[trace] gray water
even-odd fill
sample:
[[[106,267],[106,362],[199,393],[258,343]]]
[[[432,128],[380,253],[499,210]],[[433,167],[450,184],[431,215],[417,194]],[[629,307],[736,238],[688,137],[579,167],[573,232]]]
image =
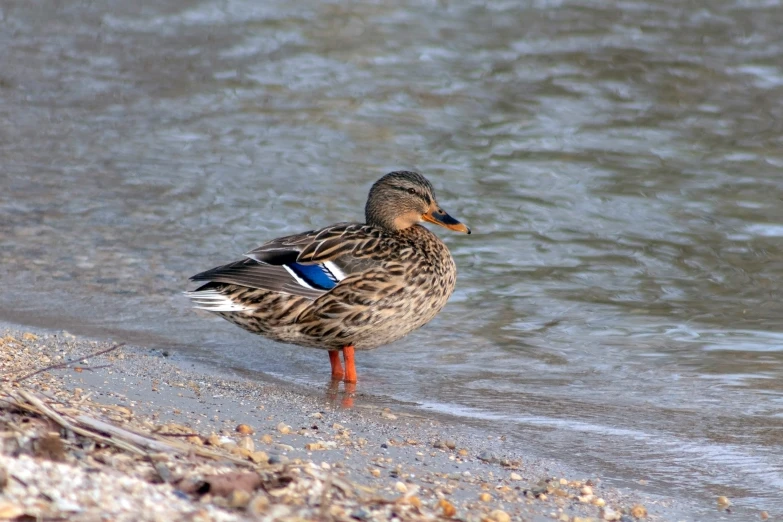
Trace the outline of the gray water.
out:
[[[429,176],[445,209],[474,228],[471,237],[438,230],[453,252],[459,269],[458,290],[435,322],[394,345],[358,355],[359,392],[413,402],[425,408],[460,415],[510,437],[525,451],[562,459],[622,486],[644,479],[652,492],[713,501],[726,494],[739,506],[783,512],[783,278],[783,11],[779,3],[738,0],[691,2],[596,1],[340,3],[237,0],[132,2],[101,0],[91,2],[3,2],[0,10],[0,319],[171,347],[179,353],[229,369],[262,372],[312,386],[325,384],[329,368],[324,353],[275,344],[190,309],[182,294],[189,275],[236,258],[267,239],[347,220],[360,220],[368,186],[386,171],[413,167]]]

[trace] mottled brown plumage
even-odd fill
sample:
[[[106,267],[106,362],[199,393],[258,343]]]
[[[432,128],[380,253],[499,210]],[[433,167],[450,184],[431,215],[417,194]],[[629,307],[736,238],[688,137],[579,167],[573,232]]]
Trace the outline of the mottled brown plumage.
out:
[[[198,274],[192,280],[209,282],[188,295],[199,305],[250,331],[279,341],[328,350],[337,350],[352,346],[359,350],[371,349],[394,341],[429,322],[443,307],[455,288],[456,266],[447,248],[436,235],[418,223],[423,220],[469,234],[469,229],[449,216],[437,205],[431,184],[420,174],[404,171],[387,174],[372,186],[365,210],[366,224],[346,223],[273,240],[248,253],[245,259]]]

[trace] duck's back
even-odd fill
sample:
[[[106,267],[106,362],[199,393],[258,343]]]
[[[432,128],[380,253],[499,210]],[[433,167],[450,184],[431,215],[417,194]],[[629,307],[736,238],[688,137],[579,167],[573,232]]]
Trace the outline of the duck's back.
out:
[[[247,254],[249,258],[196,275],[193,279],[211,281],[190,295],[197,301],[201,298],[204,307],[249,330],[280,341],[332,350],[352,344],[357,349],[370,349],[393,341],[430,321],[446,303],[455,286],[456,268],[448,249],[434,233],[419,225],[398,232],[390,233],[369,225],[341,224],[329,228],[274,240]]]

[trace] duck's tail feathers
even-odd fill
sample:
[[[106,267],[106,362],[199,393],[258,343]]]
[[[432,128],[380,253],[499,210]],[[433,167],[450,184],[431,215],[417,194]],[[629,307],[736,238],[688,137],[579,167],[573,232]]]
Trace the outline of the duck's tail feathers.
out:
[[[194,291],[184,292],[184,295],[192,300],[194,308],[214,312],[244,312],[253,310],[250,307],[233,301],[226,295],[215,289],[198,289]]]

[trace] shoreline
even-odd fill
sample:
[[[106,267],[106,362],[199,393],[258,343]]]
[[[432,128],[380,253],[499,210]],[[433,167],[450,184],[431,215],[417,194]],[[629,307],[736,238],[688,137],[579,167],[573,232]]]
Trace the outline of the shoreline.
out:
[[[191,520],[194,513],[207,508],[207,520],[236,520],[297,517],[339,520],[385,520],[388,514],[378,506],[398,506],[393,514],[400,520],[451,518],[467,521],[515,520],[579,522],[606,520],[736,520],[760,520],[756,510],[726,511],[677,498],[654,496],[630,487],[621,489],[602,486],[600,477],[579,475],[565,463],[539,459],[506,443],[503,433],[491,433],[466,425],[464,419],[437,414],[363,394],[347,397],[343,385],[318,392],[268,378],[262,382],[211,371],[186,358],[143,347],[126,346],[86,362],[80,372],[71,367],[46,371],[18,385],[33,392],[88,399],[105,421],[142,433],[154,433],[157,428],[178,426],[193,433],[192,444],[224,451],[226,458],[246,455],[248,447],[269,457],[256,455],[255,472],[288,473],[275,465],[315,470],[328,481],[347,481],[369,495],[352,508],[334,502],[334,513],[325,509],[317,499],[284,506],[288,511],[274,512],[280,504],[268,498],[266,511],[250,512],[247,504],[231,507],[222,495],[205,500],[203,495],[185,494],[170,483],[146,483],[147,497],[164,490],[178,499],[176,516]],[[3,378],[25,374],[54,363],[111,348],[111,344],[65,333],[0,324]],[[85,509],[69,516],[70,520],[93,520]],[[238,425],[250,426],[254,434],[245,436],[236,432]],[[154,520],[156,514],[140,512],[132,520]],[[226,460],[222,473],[237,466]],[[28,487],[16,495],[30,494]],[[11,459],[4,451],[0,458]]]

